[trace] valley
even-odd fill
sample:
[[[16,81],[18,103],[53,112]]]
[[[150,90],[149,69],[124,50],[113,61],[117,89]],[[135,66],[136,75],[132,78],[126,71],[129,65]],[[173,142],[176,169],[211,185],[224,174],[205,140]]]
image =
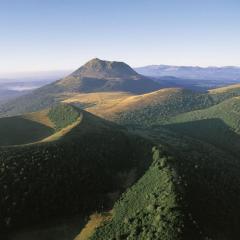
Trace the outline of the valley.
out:
[[[41,236],[38,240],[51,239],[56,240],[69,238],[79,240],[104,239],[155,239],[164,240],[221,239],[236,240],[240,235],[238,224],[240,219],[239,204],[240,189],[239,134],[240,88],[238,84],[202,92],[178,87],[166,87],[138,74],[126,64],[93,59],[67,77],[37,89],[32,92],[1,105],[0,110],[0,184],[4,187],[0,189],[1,200],[0,205],[0,230],[4,238],[11,240],[31,239],[31,236]]]

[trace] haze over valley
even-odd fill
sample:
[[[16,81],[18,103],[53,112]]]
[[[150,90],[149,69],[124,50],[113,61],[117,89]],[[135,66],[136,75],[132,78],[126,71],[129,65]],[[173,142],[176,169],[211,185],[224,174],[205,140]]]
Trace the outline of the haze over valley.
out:
[[[214,1],[156,1],[112,1],[108,0],[96,1],[66,1],[2,0],[0,4],[0,26],[1,32],[0,55],[0,240],[236,240],[240,238],[240,93],[239,3],[233,0]]]

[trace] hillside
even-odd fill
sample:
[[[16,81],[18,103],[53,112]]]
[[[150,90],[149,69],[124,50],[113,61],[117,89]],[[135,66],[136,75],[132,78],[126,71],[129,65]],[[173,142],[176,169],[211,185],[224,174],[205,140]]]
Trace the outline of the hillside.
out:
[[[208,95],[196,93],[189,90],[178,88],[167,88],[145,94],[135,95],[121,93],[105,93],[83,94],[79,94],[65,100],[64,102],[73,104],[77,106],[107,119],[115,121],[122,124],[128,124],[147,125],[165,121],[171,116],[194,109],[202,108],[212,105],[212,100]]]
[[[47,85],[36,90],[31,93],[4,104],[0,105],[0,116],[4,116],[20,114],[35,111],[46,108],[63,100],[77,93],[84,93],[114,91],[130,92],[136,94],[149,92],[160,89],[161,85],[144,76],[138,74],[126,64],[122,62],[111,62],[98,59],[93,59],[68,76],[53,83]]]
[[[181,197],[181,195],[174,182],[175,181],[181,181],[176,174],[167,161],[172,161],[167,156],[163,156],[158,150],[154,150],[154,161],[151,166],[141,179],[132,187],[127,192],[123,194],[120,200],[116,203],[112,212],[113,217],[104,224],[97,229],[89,239],[130,239],[164,239],[168,240],[183,239],[184,234],[186,237],[185,229],[188,227],[184,215]],[[199,238],[195,229],[195,239]],[[190,226],[193,227],[192,232],[194,232],[194,226]]]
[[[240,106],[239,97],[231,97],[239,94],[236,86],[214,90],[200,97],[206,96],[210,101],[209,105],[200,105],[200,110],[191,110],[193,105],[188,110],[183,108],[186,112],[181,114],[171,107],[170,114],[164,115],[169,117],[154,122],[154,126],[145,124],[145,121],[153,118],[150,112],[145,112],[142,123],[139,119],[138,112],[132,112],[132,116],[127,123],[133,126],[132,130],[156,143],[168,146],[167,150],[160,153],[159,158],[155,155],[153,164],[140,180],[136,183],[118,200],[110,213],[101,213],[95,230],[92,226],[88,239],[153,239],[227,239],[236,240],[240,235],[238,223],[240,219],[239,205],[240,183],[239,173],[240,165],[238,160],[240,155],[239,148],[240,141],[239,132],[239,112]],[[151,105],[153,98],[149,101],[144,101],[143,95],[137,97],[143,100],[131,105],[131,100],[125,109],[121,103],[131,98],[136,100],[134,95],[127,97],[116,104],[126,111],[133,106],[140,109]],[[158,115],[164,108],[154,106]],[[195,94],[191,99],[192,103],[197,103]],[[88,224],[83,231],[88,231]],[[80,233],[78,240],[83,240]],[[172,97],[166,102],[170,104]],[[179,101],[174,103],[177,107]],[[146,95],[156,94],[156,92]],[[142,128],[147,126],[151,128]]]
[[[150,132],[150,134],[155,137],[155,142],[164,142],[168,147],[161,147],[159,152],[154,149],[153,163],[140,180],[135,184],[126,192],[122,196],[117,202],[111,212],[111,217],[104,221],[93,231],[88,239],[126,239],[133,240],[137,238],[142,239],[181,240],[204,239],[229,239],[233,240],[238,238],[239,234],[238,222],[240,218],[238,195],[240,192],[239,184],[240,180],[238,172],[240,168],[239,161],[220,150],[207,144],[158,129]],[[84,240],[81,238],[75,238],[78,240]],[[107,213],[103,213],[103,218],[106,214]]]
[[[4,118],[0,118],[0,146],[17,145],[21,144],[25,144],[39,141],[44,138],[48,137],[49,135],[53,134],[54,130],[54,126],[47,116],[48,111],[40,111],[42,112],[28,114],[21,116],[10,117]]]
[[[30,226],[35,223],[46,223],[52,219],[61,218],[68,216],[82,215],[83,217],[90,212],[109,207],[118,195],[122,191],[136,180],[150,164],[149,155],[151,147],[151,143],[138,136],[126,132],[123,128],[99,118],[91,114],[77,109],[68,105],[59,105],[50,109],[48,113],[48,117],[54,125],[55,132],[52,138],[31,144],[5,147],[1,146],[0,159],[0,183],[2,187],[0,190],[1,200],[0,209],[1,213],[0,220],[0,233],[12,231],[17,227],[21,227]]]
[[[240,84],[232,84],[234,85],[229,85],[225,87],[217,88],[210,90],[209,89],[209,94],[214,100],[214,102],[218,103],[222,101],[226,100],[233,97],[240,96]]]
[[[144,95],[129,97],[113,108],[114,115],[113,118],[117,123],[125,124],[147,126],[164,123],[171,117],[183,112],[187,112],[195,109],[199,109],[211,106],[212,100],[208,95],[204,94],[200,94],[193,92],[189,90],[179,89],[169,88],[171,89],[165,89]]]
[[[127,92],[67,93],[63,104],[57,104],[46,110],[9,118],[1,118],[0,121],[7,123],[10,130],[10,124],[22,126],[18,129],[22,139],[0,146],[0,182],[3,187],[0,191],[1,198],[0,211],[0,230],[12,239],[9,233],[25,227],[71,216],[81,215],[80,225],[84,224],[84,219],[91,214],[91,219],[76,240],[82,240],[81,236],[87,235],[89,239],[136,239],[137,234],[142,239],[190,239],[224,239],[235,240],[240,235],[238,224],[240,217],[239,209],[240,183],[239,173],[240,167],[238,159],[240,155],[239,146],[240,142],[239,131],[239,87],[235,85],[225,88],[212,90],[207,93],[199,93],[179,88],[163,89],[149,93],[137,95]],[[153,145],[161,144],[160,151],[154,148],[154,161],[151,160],[150,151]],[[11,134],[4,133],[12,141],[16,139],[14,128]],[[42,134],[41,126],[49,130],[45,135],[37,136],[38,131]],[[126,127],[110,122],[107,119],[120,123]],[[1,134],[0,141],[7,139]],[[27,144],[22,144],[25,137]],[[93,113],[105,118],[96,117]],[[120,197],[121,192],[128,190]],[[81,232],[81,226],[77,230]],[[76,235],[76,227],[73,231]]]
[[[214,89],[206,93],[200,93],[180,88],[166,88],[146,94],[135,95],[130,93],[120,92],[104,92],[84,94],[77,94],[63,101],[64,102],[73,104],[78,107],[86,110],[92,113],[109,120],[115,121],[118,123],[126,125],[126,124],[142,126],[144,127],[168,123],[172,117],[176,116],[182,113],[189,112],[202,109],[206,109],[234,97],[240,96],[240,89],[238,84],[226,87]]]
[[[170,125],[166,127],[173,129],[178,132],[194,137],[203,141],[208,142],[221,148],[233,154],[237,154],[237,156],[240,156],[239,146],[240,142],[240,99],[239,97],[235,97],[224,101],[218,104],[206,109],[194,111],[187,113],[181,114],[169,120]]]

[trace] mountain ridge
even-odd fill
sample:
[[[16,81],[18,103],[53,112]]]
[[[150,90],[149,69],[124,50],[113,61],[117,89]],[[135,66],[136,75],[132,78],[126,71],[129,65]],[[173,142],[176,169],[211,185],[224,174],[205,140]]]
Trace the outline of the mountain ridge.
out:
[[[160,77],[163,76],[171,76],[180,78],[195,79],[219,80],[236,80],[240,81],[240,67],[235,66],[213,67],[185,66],[163,65],[150,65],[146,66],[140,67],[134,69],[139,73],[148,76]]]
[[[131,67],[124,63],[120,62],[115,62],[105,61],[95,58],[84,65],[71,74],[64,78],[44,86],[26,95],[6,103],[0,105],[0,116],[10,116],[23,113],[41,110],[59,102],[74,94],[79,93],[103,92],[110,91],[115,92],[119,91],[126,92],[131,92],[135,94],[138,94],[150,92],[161,89],[161,85],[148,78],[138,74]]]

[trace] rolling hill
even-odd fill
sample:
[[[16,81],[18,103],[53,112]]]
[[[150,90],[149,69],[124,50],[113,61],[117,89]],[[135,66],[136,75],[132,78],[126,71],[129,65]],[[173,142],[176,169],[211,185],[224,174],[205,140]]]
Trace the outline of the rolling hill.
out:
[[[10,117],[4,118],[0,118],[0,146],[6,146],[13,145],[26,144],[39,141],[44,138],[54,133],[54,129],[53,125],[47,116],[48,111],[40,111],[42,112],[28,114],[21,116]]]
[[[103,82],[126,81],[139,81],[133,70],[122,63],[106,62],[94,59],[64,79],[36,90],[35,102],[31,94],[25,97],[34,104],[25,106],[32,108],[37,102],[43,108],[47,105],[53,105],[44,110],[17,116],[0,119],[0,184],[4,187],[0,188],[0,231],[5,233],[3,237],[8,237],[10,232],[29,226],[51,220],[79,214],[84,218],[91,214],[91,218],[76,240],[90,239],[141,239],[192,240],[221,239],[236,240],[240,235],[239,229],[240,213],[240,179],[239,175],[240,167],[239,159],[240,129],[239,115],[240,111],[240,86],[236,85],[211,90],[205,94],[179,88],[169,88],[141,94],[133,91],[118,90],[93,84],[96,88],[92,92],[88,92],[90,85],[85,85],[85,78]],[[150,155],[153,144],[158,147],[153,149],[153,162]]]
[[[55,82],[40,88],[25,96],[16,99],[0,106],[0,116],[6,116],[19,114],[36,111],[46,108],[77,93],[88,93],[95,92],[118,91],[131,92],[135,94],[145,93],[160,89],[161,85],[144,76],[138,74],[133,69],[123,62],[111,62],[98,59],[93,59],[78,69],[68,76]]]
[[[209,108],[214,106],[234,97],[240,96],[240,89],[238,84],[237,84],[226,87],[213,89],[205,93],[200,93],[180,88],[165,88],[160,90],[145,94],[134,95],[134,94],[122,92],[103,92],[84,94],[77,94],[64,100],[63,102],[73,104],[78,107],[86,110],[103,118],[123,124],[137,125],[145,127],[150,126],[168,123],[170,119],[182,113]]]
[[[240,155],[239,148],[240,141],[239,130],[240,125],[239,118],[240,103],[239,98],[239,86],[235,85],[225,88],[215,89],[204,95],[210,104],[202,105],[196,105],[196,94],[185,102],[192,105],[188,108],[183,108],[173,90],[166,92],[168,97],[162,98],[157,97],[160,91],[140,96],[127,96],[123,99],[117,99],[117,104],[112,107],[113,110],[119,108],[122,113],[132,112],[130,116],[123,124],[131,124],[135,127],[130,129],[158,144],[162,144],[168,147],[157,153],[154,149],[154,161],[139,181],[124,193],[120,199],[116,202],[112,211],[107,213],[103,213],[94,230],[93,226],[87,239],[127,239],[131,240],[138,239],[185,239],[228,239],[235,240],[240,236],[239,227],[240,214],[239,210],[240,179],[239,175],[240,165],[238,160]],[[156,97],[157,103],[164,102],[170,106],[169,111],[164,111],[164,105],[159,106],[152,104],[155,100],[152,96]],[[150,113],[145,110],[142,114],[143,118],[139,120],[139,113],[134,109],[143,109],[151,109]],[[84,240],[82,232],[76,240]],[[178,105],[186,112],[176,111]],[[163,112],[163,120],[156,117]],[[88,225],[85,226],[83,234],[87,231]],[[194,109],[195,106],[200,107],[199,111]],[[144,99],[151,96],[148,102]],[[171,102],[173,102],[176,108],[172,107]],[[122,104],[129,99],[127,104]],[[152,120],[149,125],[145,124]],[[172,98],[179,101],[174,102]],[[155,110],[155,115],[151,114]]]
[[[0,146],[0,182],[1,186],[0,193],[1,197],[0,208],[1,213],[0,220],[0,232],[6,234],[3,238],[7,238],[9,232],[19,227],[23,228],[32,224],[46,222],[50,220],[67,216],[84,215],[97,210],[108,208],[119,194],[141,176],[150,163],[151,142],[133,134],[128,133],[125,129],[115,124],[99,118],[91,114],[66,104],[62,104],[51,108],[43,113],[32,113],[24,124],[41,122],[45,127],[49,126],[54,130],[48,137],[42,136],[41,140],[33,138],[32,143],[9,146]],[[14,130],[9,136],[15,145],[15,139]],[[13,119],[16,125],[20,117]],[[21,131],[28,130],[27,126]],[[0,138],[5,138],[1,134]]]
[[[122,124],[126,124],[149,125],[159,121],[163,122],[171,116],[194,109],[203,108],[212,105],[212,99],[208,95],[197,93],[192,91],[179,88],[167,88],[145,94],[136,95],[121,93],[101,93],[83,94],[79,94],[65,100],[64,102],[73,104],[77,106],[107,119],[115,121]]]
[[[98,223],[98,227],[92,231],[87,239],[127,239],[131,240],[138,239],[190,240],[195,239],[203,240],[208,239],[236,239],[239,235],[238,221],[240,218],[238,195],[240,191],[239,184],[240,179],[238,172],[240,168],[239,161],[226,153],[212,146],[196,140],[176,135],[171,132],[165,133],[160,130],[150,132],[156,135],[156,141],[160,141],[169,146],[165,149],[162,145],[159,152],[155,147],[153,157],[154,161],[150,167],[145,173],[142,178],[124,193],[114,206],[113,210],[109,213],[102,213],[102,223]],[[80,233],[78,240],[83,240]],[[104,219],[105,215],[109,218]]]
[[[240,156],[239,146],[240,142],[240,97],[234,97],[208,108],[204,109],[190,112],[178,115],[169,120],[169,124],[167,127],[172,129],[183,134],[194,137],[203,141],[208,142],[221,148],[224,149],[230,153],[235,155]]]

